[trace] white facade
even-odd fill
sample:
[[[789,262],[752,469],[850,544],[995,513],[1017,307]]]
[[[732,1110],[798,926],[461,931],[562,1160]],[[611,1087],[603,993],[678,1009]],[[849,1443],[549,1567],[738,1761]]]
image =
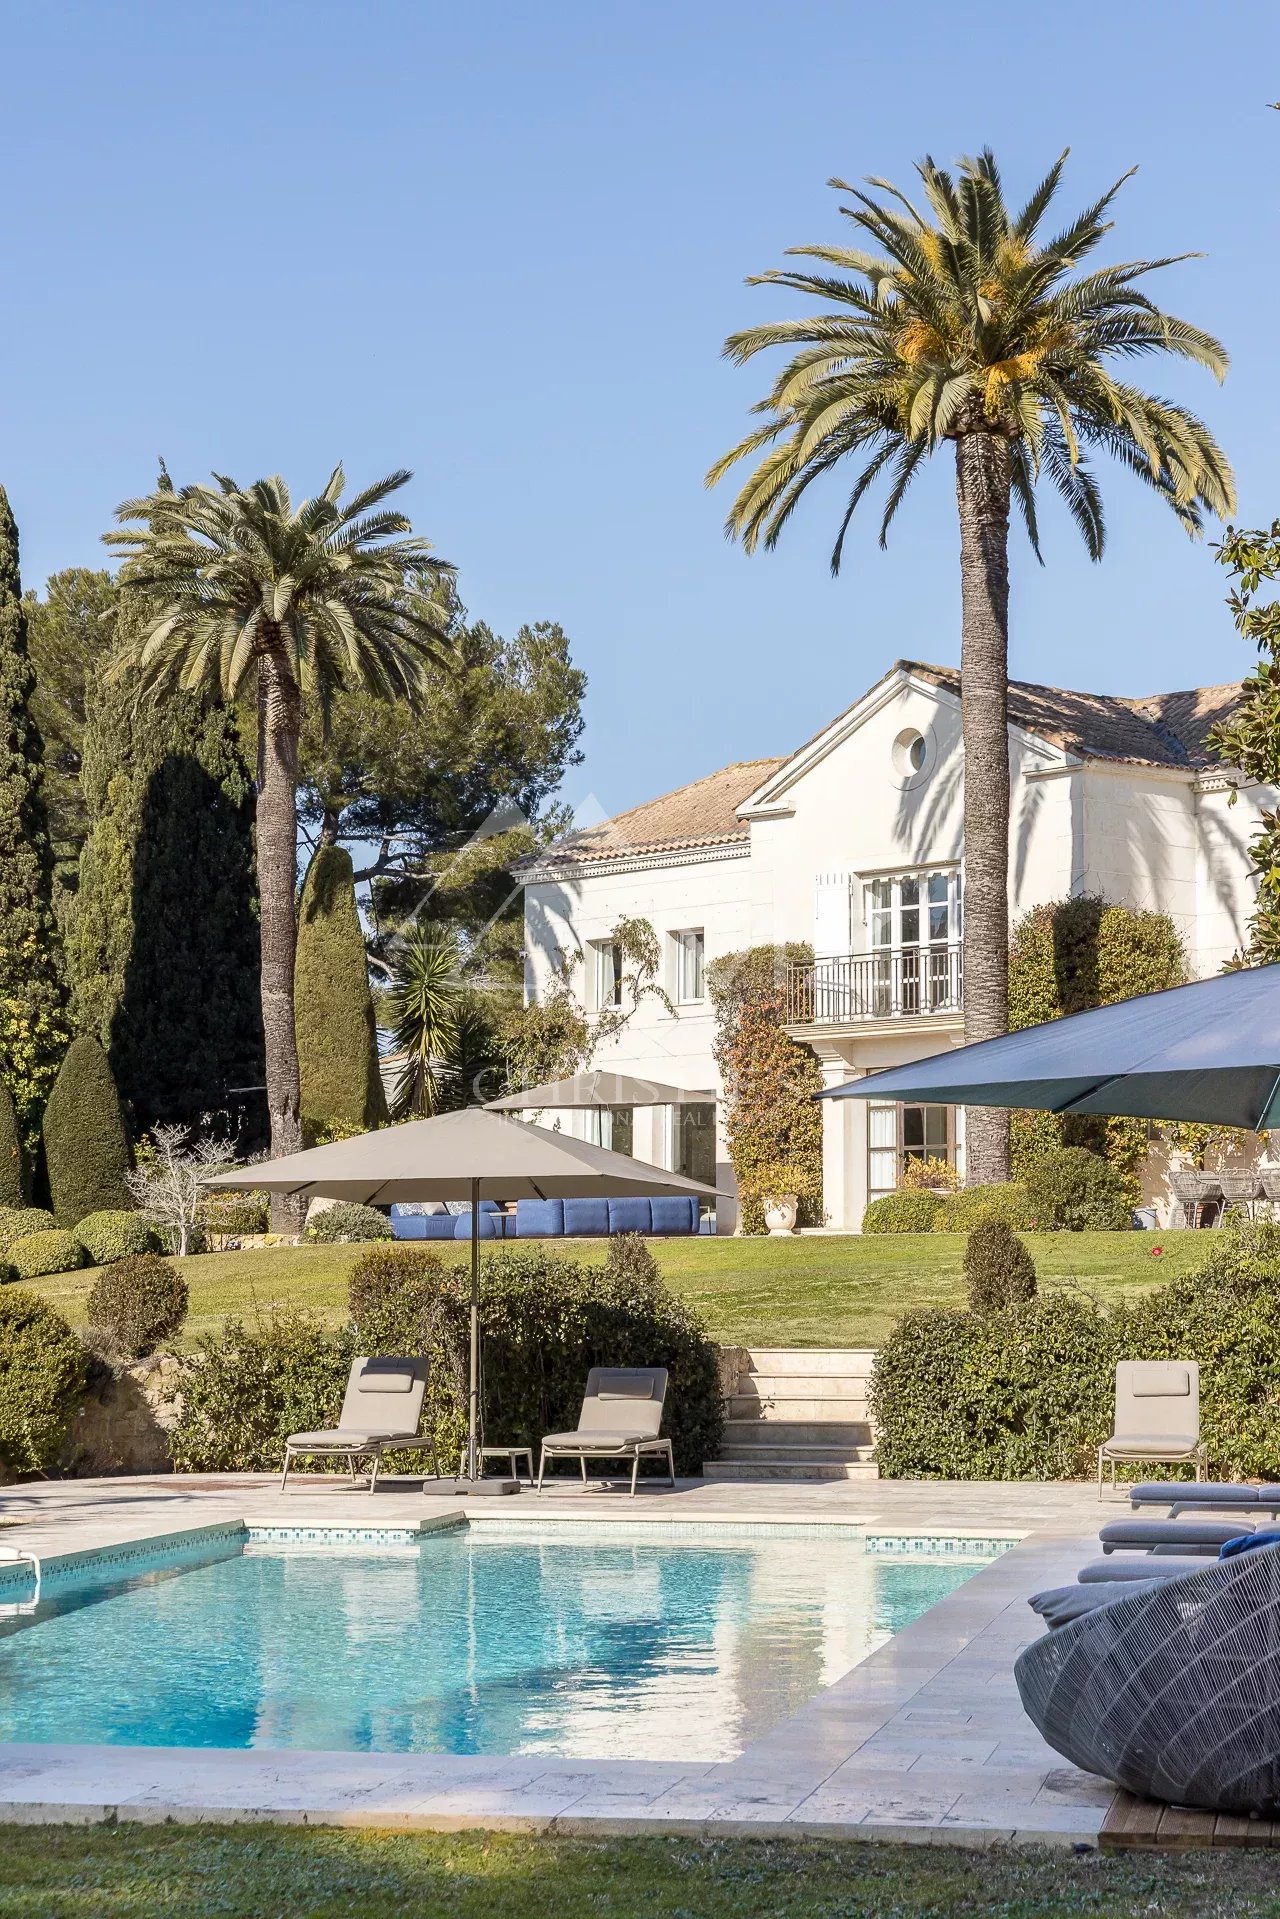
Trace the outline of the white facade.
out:
[[[789,759],[731,769],[557,846],[526,871],[526,991],[539,996],[564,958],[589,1011],[609,994],[609,960],[599,956],[622,915],[646,918],[661,940],[670,1011],[652,996],[597,1050],[592,1064],[692,1089],[719,1089],[710,1005],[679,993],[696,985],[696,946],[708,961],[751,945],[812,942],[817,964],[796,983],[795,1032],[815,1048],[828,1085],[961,1043],[962,751],[956,676],[901,662],[858,703]],[[1255,894],[1246,848],[1270,792],[1243,787],[1231,805],[1231,782],[1205,757],[1202,740],[1176,736],[1151,702],[1117,702],[1029,687],[1011,690],[1010,914],[1015,919],[1035,905],[1082,893],[1168,913],[1180,931],[1194,975],[1214,973],[1244,941]],[[889,1183],[912,1145],[964,1160],[961,1116],[824,1101],[824,1201],[829,1226],[856,1231],[869,1196]],[[634,1110],[633,1152],[667,1166],[680,1161],[669,1109]],[[1202,726],[1231,703],[1234,688],[1167,697],[1187,734],[1190,701]],[[716,1179],[732,1185],[721,1134]],[[592,1120],[564,1114],[561,1123],[582,1132]]]

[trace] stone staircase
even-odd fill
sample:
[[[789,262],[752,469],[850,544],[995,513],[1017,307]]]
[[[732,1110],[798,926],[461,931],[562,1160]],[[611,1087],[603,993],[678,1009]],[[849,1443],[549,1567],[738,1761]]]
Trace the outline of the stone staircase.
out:
[[[736,1379],[732,1380],[720,1458],[703,1466],[707,1480],[830,1480],[878,1477],[865,1393],[874,1353],[869,1350],[799,1349],[740,1349]]]

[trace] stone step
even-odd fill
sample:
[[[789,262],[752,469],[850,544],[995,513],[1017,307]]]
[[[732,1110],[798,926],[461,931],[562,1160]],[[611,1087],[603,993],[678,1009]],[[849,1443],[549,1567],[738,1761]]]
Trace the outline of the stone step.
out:
[[[867,1421],[805,1421],[731,1417],[724,1423],[724,1443],[733,1445],[772,1446],[792,1444],[830,1446],[846,1446],[853,1449],[872,1444],[871,1428]]]
[[[743,1481],[824,1481],[862,1479],[875,1480],[879,1478],[878,1467],[872,1462],[848,1462],[841,1464],[809,1464],[727,1461],[705,1462],[703,1469],[704,1480],[722,1482]]]
[[[864,1463],[872,1458],[872,1447],[787,1444],[773,1446],[726,1443],[722,1446],[719,1457],[720,1462],[805,1465],[809,1464],[840,1465]]]
[[[875,1356],[874,1349],[774,1348],[747,1348],[747,1369],[749,1373],[776,1377],[790,1375],[812,1378],[824,1375],[865,1377],[870,1374]]]
[[[868,1408],[864,1399],[851,1397],[840,1399],[834,1397],[761,1399],[749,1394],[736,1394],[729,1400],[728,1417],[732,1419],[802,1423],[865,1423]]]
[[[737,1395],[761,1400],[816,1399],[842,1400],[865,1399],[867,1383],[864,1379],[821,1374],[813,1377],[739,1374],[737,1382]]]

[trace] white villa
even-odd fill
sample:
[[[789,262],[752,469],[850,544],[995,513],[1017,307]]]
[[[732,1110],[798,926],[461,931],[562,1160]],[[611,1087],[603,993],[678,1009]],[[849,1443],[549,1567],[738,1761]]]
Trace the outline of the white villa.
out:
[[[623,914],[647,919],[661,938],[670,1010],[648,996],[619,1033],[598,1047],[593,1065],[707,1093],[705,1105],[561,1114],[564,1127],[733,1189],[713,1095],[720,1093],[703,969],[717,956],[758,944],[811,941],[816,963],[792,972],[793,1033],[813,1046],[829,1086],[962,1042],[962,758],[958,672],[901,660],[850,708],[789,757],[737,763],[557,843],[524,867],[527,995],[539,996],[565,957],[589,1012],[611,1005],[620,990],[612,931]],[[1008,702],[1011,765],[1010,910],[1014,919],[1035,905],[1082,893],[1171,915],[1198,977],[1216,972],[1243,941],[1255,890],[1246,848],[1270,790],[1243,787],[1205,751],[1206,732],[1239,698],[1234,684],[1130,700],[1013,682]],[[896,1186],[906,1155],[947,1155],[963,1170],[963,1118],[954,1109],[824,1101],[824,1205],[830,1227],[857,1231],[868,1200]],[[731,1230],[734,1208],[721,1206],[718,1230]]]

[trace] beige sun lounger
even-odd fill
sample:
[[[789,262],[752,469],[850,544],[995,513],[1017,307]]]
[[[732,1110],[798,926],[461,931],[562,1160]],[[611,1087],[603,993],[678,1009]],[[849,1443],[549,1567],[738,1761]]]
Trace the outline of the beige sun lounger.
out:
[[[1193,1463],[1198,1481],[1202,1475],[1204,1454],[1200,1436],[1198,1364],[1194,1361],[1122,1361],[1116,1367],[1116,1409],[1113,1435],[1098,1449],[1098,1490],[1102,1497],[1105,1463],[1110,1462],[1112,1490],[1116,1482],[1117,1461],[1138,1461],[1163,1464]]]
[[[284,1491],[294,1459],[305,1456],[346,1458],[354,1480],[357,1460],[371,1460],[369,1492],[376,1489],[382,1452],[392,1450],[424,1450],[431,1454],[433,1472],[440,1477],[433,1438],[420,1432],[428,1371],[427,1358],[374,1357],[360,1356],[353,1360],[337,1428],[291,1434],[287,1440],[280,1490]]]
[[[559,1457],[578,1459],[584,1483],[587,1478],[587,1460],[630,1460],[632,1496],[636,1491],[639,1462],[647,1456],[665,1456],[671,1484],[675,1484],[672,1443],[660,1435],[668,1376],[665,1368],[591,1368],[577,1430],[543,1437],[538,1479],[540,1491],[548,1461]]]

